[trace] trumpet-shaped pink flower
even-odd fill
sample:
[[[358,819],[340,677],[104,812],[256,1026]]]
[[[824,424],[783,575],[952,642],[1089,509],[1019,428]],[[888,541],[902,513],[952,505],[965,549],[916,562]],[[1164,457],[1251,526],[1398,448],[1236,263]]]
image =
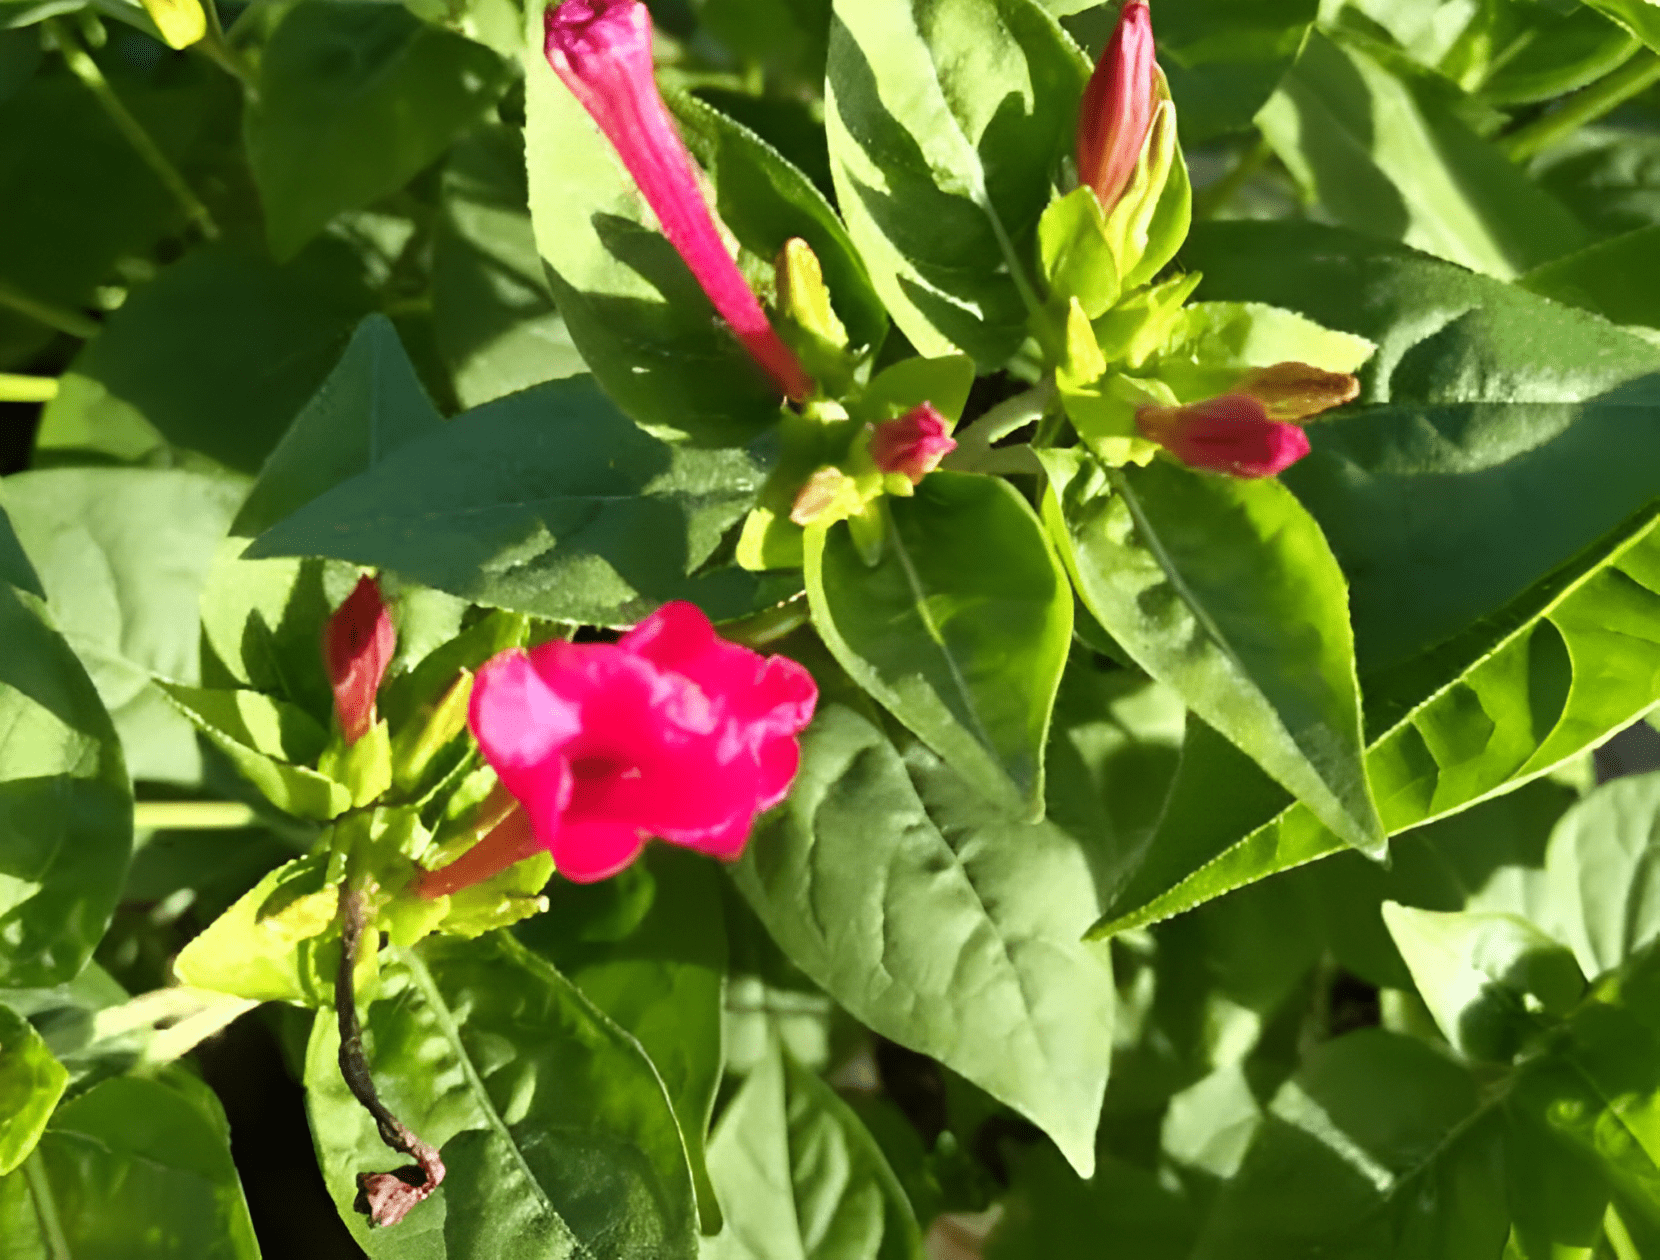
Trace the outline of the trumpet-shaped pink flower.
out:
[[[470,720],[481,749],[507,790],[521,803],[528,826],[506,827],[499,843],[504,856],[524,856],[529,842],[550,852],[560,873],[579,883],[609,877],[633,861],[650,835],[730,861],[740,856],[756,816],[785,798],[799,763],[798,735],[813,716],[817,687],[805,668],[782,656],[765,656],[719,638],[703,612],[686,602],[667,604],[613,644],[548,643],[528,651],[503,652],[480,669],[472,690]],[[422,889],[429,895],[451,890],[452,880]],[[496,866],[481,855],[472,865]]]
[[[896,472],[904,474],[915,485],[938,466],[943,457],[956,448],[957,443],[949,434],[949,427],[944,417],[929,403],[923,403],[901,416],[876,426],[870,440],[870,453],[875,464],[883,473]]]
[[[813,393],[813,383],[790,348],[778,337],[723,242],[701,193],[689,155],[655,85],[651,49],[651,18],[640,0],[565,0],[544,12],[545,54],[549,63],[612,144],[670,241],[726,323],[787,396],[798,401]]]
[[[363,576],[351,594],[329,618],[324,632],[324,654],[339,721],[348,747],[365,734],[376,724],[375,696],[396,647],[396,631],[373,577]]]
[[[1248,394],[1234,393],[1184,406],[1172,407],[1143,406],[1136,413],[1136,423],[1144,436],[1159,443],[1189,467],[1246,478],[1274,476],[1309,452],[1308,436],[1296,425],[1271,419],[1262,401]]]
[[[1151,126],[1155,104],[1155,49],[1148,5],[1144,0],[1126,0],[1112,35],[1087,86],[1081,103],[1077,137],[1077,160],[1080,182],[1092,188],[1104,210],[1111,212],[1131,180]]]

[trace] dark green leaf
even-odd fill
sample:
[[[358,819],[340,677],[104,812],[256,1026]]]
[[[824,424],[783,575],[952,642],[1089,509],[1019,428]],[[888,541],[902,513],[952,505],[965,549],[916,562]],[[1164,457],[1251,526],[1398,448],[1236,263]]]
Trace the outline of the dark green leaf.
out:
[[[709,1260],[921,1260],[922,1240],[911,1206],[876,1142],[855,1113],[825,1083],[773,1045],[729,1105],[710,1146],[710,1171],[727,1209],[726,1230],[703,1249]]]
[[[1660,51],[1660,14],[1654,13],[1655,6],[1645,0],[1584,0],[1589,6],[1596,9],[1629,31],[1655,51]]]
[[[1153,15],[1161,62],[1176,106],[1182,144],[1191,145],[1225,134],[1248,129],[1256,112],[1271,95],[1299,53],[1319,8],[1315,0],[1259,0],[1221,5],[1194,0],[1162,0]]]
[[[11,1172],[31,1153],[68,1083],[69,1073],[55,1058],[33,1026],[8,1006],[0,1003],[0,1177]]]
[[[336,1063],[338,1041],[333,1012],[319,1013],[307,1055],[308,1107],[328,1188],[360,1244],[376,1259],[418,1254],[440,1260],[542,1260],[554,1257],[612,1260],[644,1256],[689,1260],[697,1254],[696,1209],[679,1132],[663,1087],[638,1044],[597,1011],[566,978],[500,934],[467,943],[436,938],[387,962],[382,971],[379,996],[364,1015],[376,1084],[392,1110],[423,1139],[441,1148],[449,1172],[443,1187],[394,1230],[370,1232],[351,1206],[357,1173],[392,1168],[407,1160],[382,1146],[369,1117],[347,1091]]]
[[[297,5],[281,21],[261,54],[258,92],[245,117],[245,143],[264,207],[271,252],[280,262],[292,257],[340,212],[358,208],[398,189],[442,154],[452,141],[477,122],[510,80],[507,64],[482,45],[417,19],[403,6],[344,0],[338,3]]]
[[[867,566],[845,525],[808,531],[806,576],[814,623],[841,665],[869,692],[967,778],[991,795],[1006,775],[1016,799],[1041,816],[1043,757],[1053,702],[1070,645],[1072,600],[1066,578],[1030,508],[1012,487],[997,478],[939,471],[922,480],[913,497],[885,499],[888,528],[880,564]]]
[[[166,460],[168,444],[203,454],[237,471],[254,474],[299,409],[325,378],[370,302],[354,256],[338,242],[322,242],[283,268],[232,245],[195,250],[138,291],[107,321],[104,331],[76,357],[57,397],[45,408],[37,441],[37,459]]]
[[[882,1035],[933,1057],[1042,1126],[1076,1168],[1089,1172],[1112,1035],[1114,991],[1106,959],[1077,941],[1099,904],[1084,844],[1049,823],[1030,824],[992,804],[919,744],[900,754],[880,731],[848,707],[827,702],[803,739],[802,766],[789,801],[761,823],[736,874],[746,897],[791,959],[857,1018]]]
[[[46,592],[27,555],[17,538],[4,505],[0,502],[0,580],[43,601],[46,597]]]
[[[1045,519],[1087,606],[1137,663],[1178,692],[1189,707],[1259,763],[1345,841],[1374,854],[1385,839],[1363,772],[1360,709],[1346,583],[1315,521],[1288,490],[1273,480],[1245,481],[1186,470],[1168,460],[1107,473],[1081,453],[1046,457],[1054,492],[1045,499]]]
[[[1402,241],[1476,270],[1507,280],[1588,243],[1583,229],[1566,210],[1523,176],[1499,149],[1476,135],[1426,88],[1400,78],[1369,55],[1315,32],[1277,91],[1258,115],[1258,123],[1280,157],[1303,185],[1317,191],[1323,207],[1339,222],[1381,237]]]
[[[631,624],[664,600],[690,597],[717,618],[744,614],[760,596],[761,578],[730,568],[692,576],[755,501],[766,467],[749,452],[669,445],[649,436],[624,418],[588,378],[576,378],[516,394],[468,413],[332,490],[261,537],[247,550],[247,556],[320,555],[387,568],[410,579],[473,601],[563,620],[608,625]]]
[[[170,470],[86,468],[48,470],[17,475],[0,482],[0,501],[11,514],[21,542],[41,577],[54,620],[90,675],[116,725],[131,777],[193,783],[202,776],[194,729],[152,684],[152,676],[193,685],[198,681],[199,598],[217,547],[247,488],[244,479]]]
[[[0,1183],[0,1233],[21,1257],[73,1257],[77,1260],[258,1260],[260,1254],[229,1145],[229,1127],[216,1098],[204,1084],[180,1071],[159,1080],[116,1077],[60,1107],[42,1138],[35,1158]]]
[[[1593,311],[1616,323],[1660,327],[1660,296],[1644,279],[1660,267],[1660,225],[1637,230],[1594,245],[1529,272],[1520,283],[1529,290],[1562,303]]]
[[[0,589],[0,792],[0,987],[42,987],[69,980],[84,966],[107,925],[122,887],[132,843],[132,795],[114,727],[83,667],[54,626],[42,602],[5,584]]]
[[[1089,66],[1059,26],[1034,0],[838,0],[832,25],[826,96],[826,124],[839,203],[877,289],[906,338],[924,355],[970,353],[985,371],[1001,366],[1020,347],[1036,300],[1032,289],[1036,228],[1062,157],[1072,150],[1078,104]]]
[[[1537,181],[1598,235],[1613,235],[1660,223],[1660,137],[1640,128],[1590,126],[1577,133],[1571,140],[1544,153],[1530,170]]]
[[[1118,1160],[1103,1160],[1091,1180],[1081,1180],[1050,1147],[1036,1146],[1014,1152],[1009,1161],[1012,1183],[1002,1214],[985,1246],[985,1260],[1099,1260],[1104,1240],[1139,1260],[1177,1260],[1190,1254],[1197,1224],[1193,1206],[1187,1195],[1151,1172]]]
[[[476,129],[456,145],[445,167],[433,262],[434,321],[440,350],[451,371],[457,396],[465,407],[475,406],[542,382],[586,371],[550,295],[530,220],[522,132],[495,124]]]
[[[813,89],[822,88],[831,8],[830,0],[696,0],[698,22],[746,62],[758,62],[773,74]]]

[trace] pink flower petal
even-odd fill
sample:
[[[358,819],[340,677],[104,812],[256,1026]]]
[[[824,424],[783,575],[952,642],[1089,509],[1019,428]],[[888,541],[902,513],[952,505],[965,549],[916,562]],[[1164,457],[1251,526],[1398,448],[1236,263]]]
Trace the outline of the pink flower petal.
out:
[[[394,654],[397,634],[374,577],[364,576],[326,623],[324,638],[324,655],[334,697],[336,711],[347,746],[353,744],[376,724],[375,695]]]
[[[1296,425],[1269,419],[1263,403],[1253,396],[1236,393],[1184,406],[1167,408],[1144,406],[1136,413],[1137,424],[1144,435],[1164,446],[1183,463],[1194,468],[1246,478],[1259,478],[1276,475],[1308,453],[1310,448],[1306,433]]]
[[[944,456],[956,448],[957,443],[949,435],[949,425],[931,403],[923,403],[905,414],[876,426],[870,441],[870,453],[875,464],[883,473],[896,472],[903,474],[915,485],[936,468]]]
[[[576,883],[590,883],[610,877],[631,864],[644,847],[645,839],[637,830],[623,824],[601,821],[570,824],[562,828],[550,851],[559,873]]]

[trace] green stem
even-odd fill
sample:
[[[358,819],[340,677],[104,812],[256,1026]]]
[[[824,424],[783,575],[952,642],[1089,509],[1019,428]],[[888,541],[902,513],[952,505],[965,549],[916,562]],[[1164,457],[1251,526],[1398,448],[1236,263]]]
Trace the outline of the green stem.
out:
[[[196,50],[240,81],[251,96],[257,96],[257,79],[251,67],[243,56],[228,40],[217,11],[216,0],[201,0],[206,20],[206,34],[195,46]]]
[[[58,378],[16,374],[0,372],[0,403],[20,403],[47,402],[56,397],[59,386]]]
[[[1192,217],[1194,221],[1203,221],[1212,217],[1222,209],[1244,185],[1272,157],[1272,149],[1266,138],[1259,138],[1219,180],[1194,193]]]
[[[38,1146],[24,1160],[22,1170],[33,1201],[42,1233],[50,1250],[51,1260],[74,1260],[56,1210],[57,1209]]]
[[[1041,419],[1053,404],[1056,394],[1053,377],[1045,377],[1037,385],[994,406],[956,434],[957,447],[943,462],[945,467],[960,471],[989,471],[982,467],[993,454],[992,444],[1028,424]]]
[[[196,196],[180,173],[156,142],[122,103],[96,63],[80,44],[68,25],[57,18],[46,22],[69,69],[93,95],[133,149],[160,180],[205,238],[216,241],[220,235],[219,228],[208,209]]]
[[[1619,105],[1660,81],[1660,55],[1644,48],[1617,70],[1571,97],[1552,112],[1516,130],[1501,141],[1509,157],[1515,162],[1524,162],[1568,137],[1582,127],[1603,117]]]
[[[140,830],[228,830],[252,826],[256,820],[255,811],[245,803],[224,801],[141,801],[134,804],[134,828]]]
[[[1642,1260],[1641,1254],[1635,1244],[1627,1228],[1611,1202],[1605,1211],[1604,1232],[1613,1251],[1618,1260]]]
[[[49,327],[78,338],[89,339],[99,332],[100,324],[81,312],[39,300],[21,292],[0,281],[0,304]]]

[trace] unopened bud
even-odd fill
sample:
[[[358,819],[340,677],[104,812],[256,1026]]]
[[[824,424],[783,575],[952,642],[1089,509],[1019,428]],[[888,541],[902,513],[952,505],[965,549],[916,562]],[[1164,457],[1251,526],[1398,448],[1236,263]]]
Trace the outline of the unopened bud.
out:
[[[1359,394],[1359,381],[1351,374],[1329,371],[1300,362],[1288,361],[1253,370],[1235,385],[1236,392],[1248,394],[1260,401],[1271,419],[1286,421],[1301,420],[1353,401]]]
[[[1174,407],[1142,406],[1135,415],[1141,434],[1163,446],[1182,463],[1193,468],[1245,478],[1274,476],[1309,452],[1308,436],[1297,426],[1270,419],[1263,402],[1247,394],[1235,393],[1184,406]]]
[[[375,695],[391,661],[396,643],[396,632],[374,577],[365,576],[330,618],[325,628],[324,653],[337,713],[346,744],[350,747],[376,724]]]
[[[1157,103],[1155,92],[1155,47],[1148,6],[1145,0],[1126,0],[1115,29],[1083,94],[1077,132],[1077,161],[1080,181],[1094,190],[1103,208],[1111,212],[1128,185],[1147,138]]]
[[[936,468],[944,456],[956,448],[957,443],[949,435],[949,426],[945,419],[931,404],[925,402],[898,417],[875,426],[870,439],[870,454],[878,469],[884,473],[900,473],[915,485]]]

